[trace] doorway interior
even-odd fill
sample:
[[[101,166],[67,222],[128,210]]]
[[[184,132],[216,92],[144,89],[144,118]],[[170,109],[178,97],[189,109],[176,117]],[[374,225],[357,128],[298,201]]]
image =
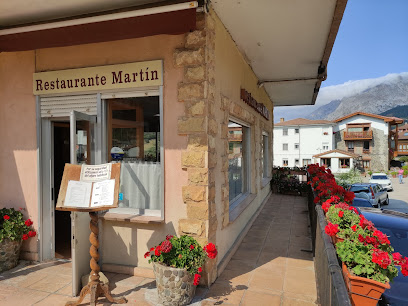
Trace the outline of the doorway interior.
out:
[[[55,245],[55,258],[62,259],[71,259],[71,221],[70,212],[66,211],[61,211],[55,210],[57,203],[58,195],[63,174],[65,163],[70,163],[70,127],[69,122],[53,122],[53,141],[54,145],[53,156],[54,171],[53,180],[54,178],[52,196],[54,200],[54,204]]]

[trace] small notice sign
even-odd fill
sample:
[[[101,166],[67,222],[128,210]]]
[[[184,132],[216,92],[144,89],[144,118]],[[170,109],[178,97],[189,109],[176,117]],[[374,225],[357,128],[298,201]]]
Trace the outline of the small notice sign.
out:
[[[92,187],[92,182],[84,182],[69,180],[66,194],[65,205],[67,206],[76,207],[80,207],[85,208],[89,207],[89,203],[91,195]]]
[[[114,204],[114,195],[115,183],[115,179],[111,179],[93,183],[93,187],[91,203],[91,207],[109,206]]]
[[[92,182],[105,180],[110,179],[111,175],[111,170],[112,164],[108,163],[107,164],[97,165],[87,165],[83,164],[81,168],[80,181],[85,181]]]

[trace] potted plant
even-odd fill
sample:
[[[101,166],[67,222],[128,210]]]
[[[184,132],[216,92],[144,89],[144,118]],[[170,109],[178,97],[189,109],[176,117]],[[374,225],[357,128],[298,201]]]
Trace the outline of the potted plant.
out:
[[[367,172],[369,175],[370,176],[374,173],[372,172],[374,171],[370,170]]]
[[[13,208],[2,208],[0,211],[0,272],[8,270],[16,266],[18,262],[22,241],[30,238],[36,236],[36,232],[31,229],[33,222],[29,219],[25,220],[21,209],[17,211]]]
[[[322,209],[327,210],[326,217],[329,223],[325,230],[327,234],[331,236],[333,239],[334,244],[342,241],[350,236],[353,232],[351,228],[354,225],[359,223],[360,220],[357,209],[343,202],[328,206],[324,204],[322,205]],[[334,229],[333,227],[337,228],[337,230],[334,234]]]
[[[155,274],[158,293],[160,300],[163,305],[186,305],[190,303],[194,296],[196,287],[199,283],[204,265],[208,258],[213,259],[217,256],[217,249],[213,243],[208,243],[203,249],[194,238],[186,235],[179,237],[167,235],[165,240],[161,242],[158,246],[152,247],[149,251],[145,253],[145,258],[150,257],[149,263],[153,263],[153,270]]]
[[[391,174],[393,178],[396,178],[397,176],[397,172],[396,171],[392,171]]]

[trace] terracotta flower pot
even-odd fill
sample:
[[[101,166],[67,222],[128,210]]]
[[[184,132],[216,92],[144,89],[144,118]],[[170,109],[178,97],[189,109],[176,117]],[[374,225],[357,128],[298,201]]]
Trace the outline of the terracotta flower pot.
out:
[[[8,239],[4,239],[0,244],[0,272],[1,272],[14,268],[18,263],[18,261],[20,253],[20,249],[22,242],[23,241],[12,241]]]
[[[153,261],[153,270],[156,278],[156,282],[159,298],[162,304],[166,306],[168,305],[175,306],[188,305],[194,297],[196,288],[194,284],[194,276],[186,270],[184,269],[169,267],[159,263]]]
[[[344,241],[344,238],[342,238],[337,235],[333,236],[331,236],[332,242],[335,246],[337,244],[335,243],[342,242]]]
[[[351,275],[348,270],[345,264],[343,262],[342,267],[343,277],[345,281],[349,294],[352,305],[360,306],[364,306],[377,305],[378,301],[385,290],[390,288],[389,283],[383,283],[366,278]]]

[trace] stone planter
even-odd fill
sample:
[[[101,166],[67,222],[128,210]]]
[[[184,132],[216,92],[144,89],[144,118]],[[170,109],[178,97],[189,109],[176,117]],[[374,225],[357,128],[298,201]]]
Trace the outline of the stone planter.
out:
[[[0,272],[1,272],[14,268],[18,263],[19,256],[20,252],[20,248],[22,243],[22,241],[12,241],[8,239],[4,239],[0,244]]]
[[[343,277],[345,281],[349,294],[352,305],[361,306],[376,306],[382,294],[385,290],[390,288],[389,282],[386,284],[366,278],[351,275],[344,263],[342,263],[342,269]]]
[[[159,263],[153,262],[153,268],[156,279],[156,283],[159,299],[163,305],[167,306],[175,306],[188,305],[194,297],[196,288],[193,283],[194,283],[194,276],[184,269],[170,267],[163,265]]]

